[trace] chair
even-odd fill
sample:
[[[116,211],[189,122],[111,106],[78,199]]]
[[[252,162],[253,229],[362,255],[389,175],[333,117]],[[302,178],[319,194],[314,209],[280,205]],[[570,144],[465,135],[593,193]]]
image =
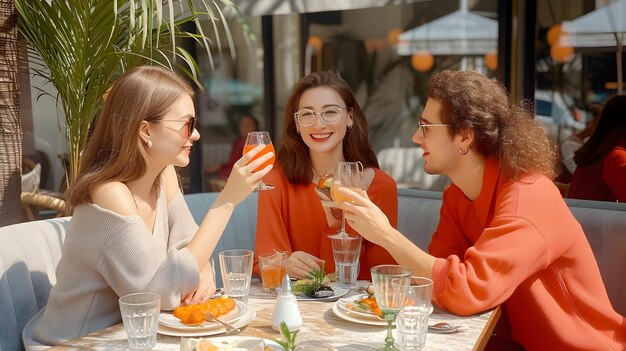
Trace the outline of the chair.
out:
[[[22,330],[29,320],[42,308],[46,306],[51,288],[56,282],[55,268],[61,256],[62,245],[69,222],[69,217],[22,223],[0,228],[0,316],[0,351],[12,351],[23,350],[22,339]]]
[[[39,208],[43,208],[56,211],[56,217],[64,217],[67,213],[66,203],[63,199],[44,193],[22,192],[21,197],[21,203],[29,221],[33,221],[39,219]]]

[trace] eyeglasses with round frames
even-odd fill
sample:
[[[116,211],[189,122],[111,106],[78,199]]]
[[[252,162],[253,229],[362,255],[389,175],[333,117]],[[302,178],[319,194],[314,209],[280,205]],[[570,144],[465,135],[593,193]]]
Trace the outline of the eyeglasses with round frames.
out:
[[[299,125],[305,127],[313,125],[315,122],[315,116],[319,115],[322,121],[326,124],[331,125],[336,123],[340,120],[343,115],[343,110],[351,110],[351,108],[336,106],[327,106],[320,112],[316,112],[312,110],[304,108],[299,110],[294,113],[294,117]]]
[[[425,138],[426,131],[426,127],[448,127],[451,125],[447,124],[432,124],[422,123],[422,119],[418,120],[418,127],[420,130],[423,138],[424,136]]]
[[[184,123],[187,125],[187,129],[188,137],[190,137],[193,133],[196,126],[197,121],[197,117],[196,116],[192,116]],[[180,119],[163,119],[160,121],[169,121],[180,122]]]

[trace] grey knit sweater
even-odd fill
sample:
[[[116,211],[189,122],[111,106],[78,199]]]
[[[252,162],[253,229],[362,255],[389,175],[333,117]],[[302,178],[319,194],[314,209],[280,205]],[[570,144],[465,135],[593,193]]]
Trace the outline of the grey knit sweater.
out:
[[[122,216],[93,204],[83,205],[77,207],[71,220],[62,249],[62,255],[56,270],[57,283],[51,290],[47,306],[36,315],[25,328],[23,338],[27,347],[39,344],[54,345],[79,337],[121,322],[118,300],[120,296],[135,292],[154,292],[161,295],[161,308],[168,311],[176,307],[186,293],[196,289],[199,283],[199,270],[196,260],[185,246],[198,229],[180,191],[168,204],[165,198],[165,192],[162,188],[158,198],[154,229],[151,234],[139,215]]]

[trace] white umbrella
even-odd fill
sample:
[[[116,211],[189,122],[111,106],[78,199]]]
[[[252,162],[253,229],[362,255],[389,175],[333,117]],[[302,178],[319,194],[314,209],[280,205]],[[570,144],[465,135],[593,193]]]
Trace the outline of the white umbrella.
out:
[[[461,0],[459,10],[420,26],[409,30],[400,34],[396,50],[399,55],[411,55],[420,51],[427,51],[434,55],[482,55],[497,49],[498,29],[498,21],[472,13],[468,11],[467,0]]]
[[[563,22],[562,29],[563,33],[559,40],[560,45],[579,48],[584,47],[616,47],[617,81],[617,90],[618,94],[623,94],[622,63],[622,44],[626,38],[626,0],[619,0],[609,5],[593,11],[574,20]]]
[[[623,43],[626,38],[626,0],[620,0],[609,5],[588,13],[572,21],[564,21],[562,25],[562,30],[563,34],[560,39],[560,45],[579,48],[584,47],[613,47],[617,46],[616,37],[620,38]]]

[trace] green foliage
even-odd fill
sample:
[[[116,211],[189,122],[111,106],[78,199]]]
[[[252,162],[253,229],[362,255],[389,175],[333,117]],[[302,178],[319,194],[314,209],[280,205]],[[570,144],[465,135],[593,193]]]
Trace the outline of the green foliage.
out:
[[[203,17],[209,18],[213,24],[215,43],[221,49],[219,30],[225,32],[231,48],[234,47],[221,7],[226,6],[238,12],[230,0],[54,0],[14,0],[18,14],[18,28],[38,55],[31,55],[31,67],[35,72],[53,85],[59,95],[55,97],[66,117],[65,131],[68,142],[70,167],[68,183],[73,181],[79,169],[79,155],[85,144],[91,124],[102,104],[102,96],[116,78],[125,71],[140,64],[159,64],[171,69],[176,67],[187,74],[197,83],[198,66],[187,51],[177,45],[176,39],[189,38],[205,46],[212,65],[212,58],[209,48],[209,39],[202,30],[199,19]],[[195,22],[199,34],[190,33],[182,27]]]
[[[321,269],[315,269],[308,273],[305,279],[301,279],[295,282],[293,286],[292,285],[292,290],[295,295],[310,295],[314,291],[324,285],[324,281],[326,277],[326,274],[324,270],[325,266],[325,263],[322,263]]]
[[[296,342],[295,340],[299,330],[292,332],[289,329],[286,323],[283,321],[280,325],[280,330],[284,340],[274,340],[287,351],[295,351],[296,346]]]

